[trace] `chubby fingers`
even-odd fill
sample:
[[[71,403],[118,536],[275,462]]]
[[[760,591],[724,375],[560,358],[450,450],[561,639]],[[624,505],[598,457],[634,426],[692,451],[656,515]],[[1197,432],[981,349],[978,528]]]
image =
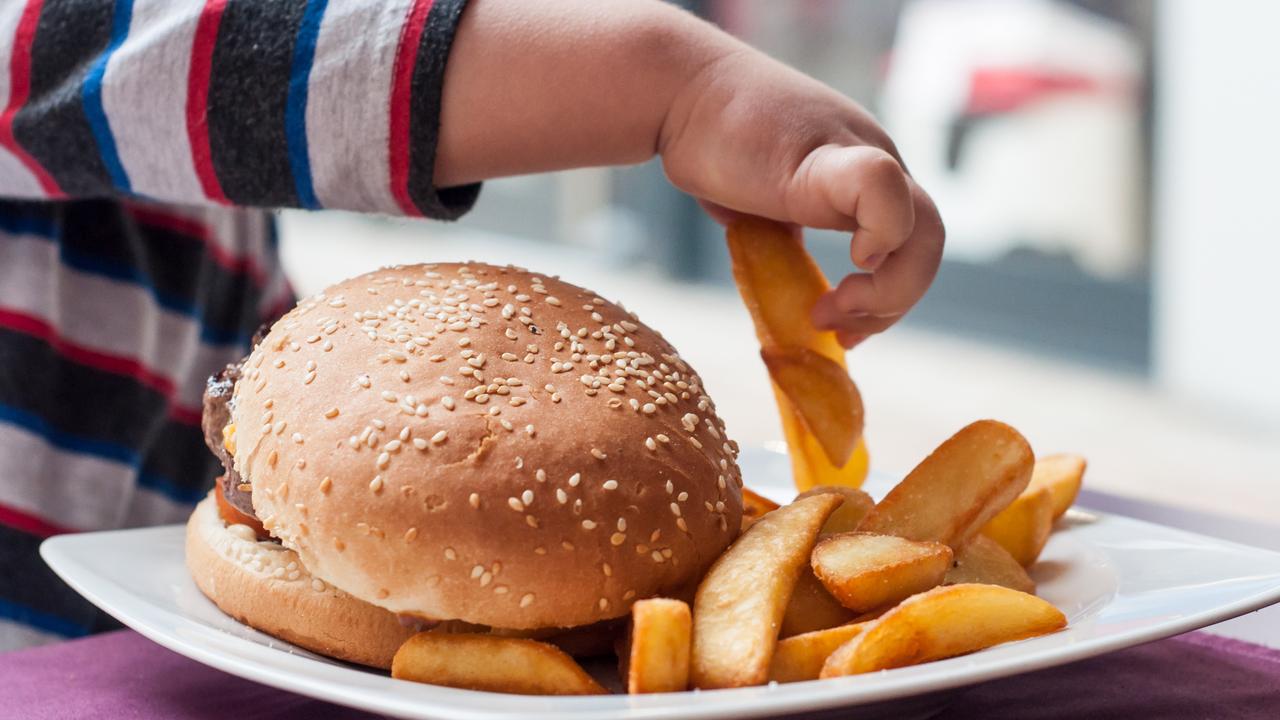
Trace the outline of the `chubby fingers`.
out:
[[[825,145],[810,152],[795,173],[786,195],[788,220],[804,226],[851,231],[855,233],[851,249],[851,258],[857,267],[874,271],[888,255],[898,250],[911,236],[916,220],[910,180],[900,163],[889,153],[877,147]]]
[[[817,327],[837,331],[837,338],[848,348],[868,335],[880,332],[892,325],[922,297],[934,278],[941,259],[945,233],[940,217],[931,199],[914,182],[910,182],[915,221],[912,231],[904,243],[885,258],[873,272],[849,274],[838,286],[821,297],[813,310],[812,319]]]

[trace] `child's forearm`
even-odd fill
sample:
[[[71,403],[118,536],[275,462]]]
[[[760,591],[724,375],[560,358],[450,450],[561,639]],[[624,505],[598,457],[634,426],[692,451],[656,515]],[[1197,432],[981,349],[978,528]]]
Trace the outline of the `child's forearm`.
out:
[[[637,163],[655,155],[667,115],[679,93],[700,69],[739,46],[736,41],[688,13],[658,0],[601,2],[597,0],[543,0],[531,3],[496,0],[471,0],[460,24],[446,71],[434,181],[441,186],[457,185],[495,177],[576,167]]]

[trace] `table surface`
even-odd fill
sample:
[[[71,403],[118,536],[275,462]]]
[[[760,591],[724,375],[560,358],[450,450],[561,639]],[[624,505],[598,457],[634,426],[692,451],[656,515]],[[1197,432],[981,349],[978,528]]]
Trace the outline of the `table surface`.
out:
[[[1280,621],[1280,605],[1211,628],[1064,666],[980,684],[939,701],[948,703],[937,717],[952,720],[971,718],[1219,718],[1280,718]],[[287,720],[322,717],[376,717],[246,681],[199,664],[148,641],[133,631],[126,630],[0,655],[0,718],[114,718],[199,720],[254,719]],[[1280,528],[1088,491],[1078,501],[1082,507],[1123,514],[1248,544],[1280,550]]]

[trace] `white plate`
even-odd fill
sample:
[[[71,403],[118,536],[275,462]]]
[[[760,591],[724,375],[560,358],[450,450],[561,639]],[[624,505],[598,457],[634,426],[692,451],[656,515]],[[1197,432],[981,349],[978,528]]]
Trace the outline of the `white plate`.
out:
[[[252,630],[221,614],[196,588],[183,565],[183,528],[176,526],[53,537],[41,546],[43,558],[66,582],[99,607],[157,643],[197,661],[250,680],[340,704],[404,718],[435,718],[451,720],[562,718],[663,719],[773,716],[845,708],[840,717],[900,716],[934,710],[947,696],[931,693],[1083,659],[1212,624],[1280,601],[1280,554],[1117,516],[1072,511],[1062,522],[1032,573],[1041,595],[1066,612],[1071,625],[1060,633],[920,666],[834,680],[729,690],[642,696],[621,695],[566,698],[516,696],[466,691],[393,680],[382,674],[331,661]],[[789,475],[785,457],[761,449],[744,452],[743,473],[754,488],[787,500]],[[882,478],[873,478],[868,489],[874,494],[889,486]]]

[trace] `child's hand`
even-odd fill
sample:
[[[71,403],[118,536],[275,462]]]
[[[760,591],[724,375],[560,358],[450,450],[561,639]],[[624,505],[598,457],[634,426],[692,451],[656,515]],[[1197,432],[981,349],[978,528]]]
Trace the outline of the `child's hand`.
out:
[[[751,49],[742,47],[728,51],[705,67],[679,92],[662,127],[659,148],[670,181],[698,198],[712,215],[724,223],[736,213],[746,213],[806,226],[854,232],[849,253],[854,265],[868,272],[849,274],[815,306],[812,318],[820,328],[836,330],[840,342],[848,348],[893,324],[923,296],[938,269],[945,233],[934,203],[906,172],[890,139],[865,109],[830,88]]]

